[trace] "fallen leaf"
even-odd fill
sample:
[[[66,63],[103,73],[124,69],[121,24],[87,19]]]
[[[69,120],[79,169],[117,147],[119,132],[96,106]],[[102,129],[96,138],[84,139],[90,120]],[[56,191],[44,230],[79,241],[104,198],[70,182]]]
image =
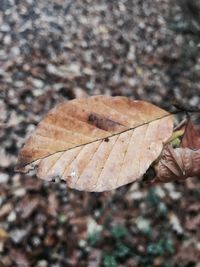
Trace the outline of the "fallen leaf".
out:
[[[35,131],[28,139],[21,151],[19,155],[17,170],[22,171],[27,171],[31,164],[38,165],[37,174],[40,178],[52,180],[57,176],[66,181],[68,186],[80,190],[101,192],[114,189],[118,187],[134,181],[143,175],[153,161],[157,159],[163,148],[163,144],[171,137],[173,130],[173,116],[164,110],[147,102],[130,100],[125,97],[94,96],[89,98],[82,99],[78,99],[62,103],[49,112],[45,118],[40,122]]]

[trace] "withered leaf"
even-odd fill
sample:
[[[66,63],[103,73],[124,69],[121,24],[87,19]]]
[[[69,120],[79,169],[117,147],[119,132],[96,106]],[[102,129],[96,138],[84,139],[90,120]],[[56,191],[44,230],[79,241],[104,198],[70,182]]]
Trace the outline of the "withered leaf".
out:
[[[155,166],[154,167],[156,171],[156,178],[152,181],[153,183],[158,182],[168,182],[176,180],[183,180],[190,177],[194,177],[200,175],[200,149],[196,150],[195,150],[188,148],[179,148],[173,149],[171,145],[167,145],[164,150],[163,149],[162,155],[157,165]]]
[[[73,100],[60,104],[47,114],[47,116],[40,122],[35,131],[28,139],[21,151],[19,155],[17,169],[20,171],[26,171],[31,164],[37,165],[37,175],[44,179],[51,180],[55,177],[59,177],[67,182],[69,187],[87,191],[102,191],[111,190],[123,185],[134,181],[143,175],[153,161],[157,159],[163,148],[163,143],[167,141],[171,136],[173,131],[173,116],[158,107],[143,101],[134,101],[124,97],[93,96],[88,98]]]
[[[168,182],[176,180],[183,180],[190,177],[200,176],[200,133],[196,126],[189,117],[186,124],[184,134],[179,148],[173,148],[170,144],[166,145],[159,160],[158,164],[154,166],[155,173],[155,178],[150,183],[164,182]]]
[[[181,143],[181,147],[195,149],[200,149],[200,132],[197,127],[192,121],[193,120],[189,119],[186,125],[185,130]]]

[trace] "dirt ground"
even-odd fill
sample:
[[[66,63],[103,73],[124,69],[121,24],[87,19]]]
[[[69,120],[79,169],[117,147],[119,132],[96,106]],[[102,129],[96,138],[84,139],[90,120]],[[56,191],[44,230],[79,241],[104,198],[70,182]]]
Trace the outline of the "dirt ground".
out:
[[[198,13],[191,7],[187,16],[174,1],[166,0],[84,0],[71,1],[67,0],[0,0],[0,190],[0,267],[123,267],[148,267],[152,266],[171,267],[200,267],[200,186],[199,178],[189,179],[182,183],[170,183],[149,188],[145,188],[138,182],[111,192],[103,193],[85,193],[68,189],[64,183],[48,183],[40,180],[33,175],[16,173],[14,169],[19,151],[26,139],[44,115],[56,104],[62,101],[84,96],[86,94],[92,95],[103,94],[115,96],[122,95],[135,99],[143,99],[170,110],[175,100],[190,106],[200,106],[200,33],[191,28],[190,16]]]

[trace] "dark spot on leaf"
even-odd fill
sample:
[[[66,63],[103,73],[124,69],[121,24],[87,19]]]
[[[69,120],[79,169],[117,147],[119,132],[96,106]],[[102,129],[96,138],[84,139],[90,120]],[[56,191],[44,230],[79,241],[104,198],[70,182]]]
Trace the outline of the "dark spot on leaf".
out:
[[[117,126],[118,127],[123,125],[119,123],[109,119],[105,117],[98,114],[92,113],[88,116],[88,123],[95,126],[100,129],[107,131],[112,131],[116,130]]]
[[[109,142],[109,138],[107,136],[104,140],[105,142]]]

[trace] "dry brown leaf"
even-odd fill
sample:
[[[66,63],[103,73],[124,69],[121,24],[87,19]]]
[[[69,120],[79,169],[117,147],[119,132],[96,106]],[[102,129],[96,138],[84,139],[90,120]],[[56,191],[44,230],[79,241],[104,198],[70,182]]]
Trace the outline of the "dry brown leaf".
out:
[[[200,175],[200,150],[194,150],[187,148],[179,148],[173,149],[171,145],[167,145],[165,149],[163,150],[161,158],[158,163],[155,167],[156,173],[156,177],[153,181],[153,183],[158,182],[168,182],[176,180],[183,180],[190,177],[194,177]]]
[[[200,149],[200,132],[197,128],[197,126],[193,123],[191,119],[189,119],[186,125],[184,135],[181,142],[181,147],[195,149]]]
[[[29,138],[20,152],[17,169],[22,172],[33,163],[38,166],[37,172],[38,176],[44,179],[51,180],[55,177],[59,177],[67,182],[69,187],[87,191],[102,191],[111,190],[123,185],[134,181],[143,175],[153,161],[157,159],[163,148],[163,143],[167,141],[171,136],[173,131],[173,116],[161,109],[147,102],[130,100],[125,97],[94,96],[89,98],[82,99],[78,99],[62,103],[49,112],[45,118],[40,123],[33,134]]]
[[[184,134],[181,143],[180,147],[175,149],[169,144],[165,146],[165,148],[162,153],[161,157],[157,165],[154,166],[156,174],[155,173],[156,178],[149,183],[168,182],[176,180],[183,180],[190,177],[200,176],[200,133],[196,126],[189,118],[185,127]]]

